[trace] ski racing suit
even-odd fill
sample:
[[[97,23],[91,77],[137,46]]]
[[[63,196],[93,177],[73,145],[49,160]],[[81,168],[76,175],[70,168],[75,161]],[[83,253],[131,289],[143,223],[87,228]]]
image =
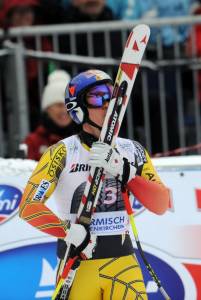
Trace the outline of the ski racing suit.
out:
[[[90,225],[90,231],[97,235],[97,244],[94,250],[92,259],[82,261],[74,279],[69,298],[71,300],[120,300],[147,299],[142,273],[136,258],[129,233],[129,221],[124,206],[121,190],[121,182],[107,173],[103,183],[98,203]],[[91,135],[81,131],[80,135],[73,135],[48,148],[37,165],[26,186],[20,206],[20,217],[41,231],[49,234],[61,239],[65,237],[70,222],[74,222],[89,173],[90,168],[88,162],[90,147],[94,139]],[[151,160],[147,152],[138,142],[120,138],[116,139],[116,148],[118,152],[136,166],[137,170],[136,174],[148,182],[151,181],[157,186],[164,187],[151,162]],[[57,216],[44,204],[54,191],[53,197],[56,201],[58,212]],[[133,192],[135,184],[130,182],[127,187],[132,192]],[[132,193],[130,193],[130,201],[135,201]],[[63,261],[61,256],[60,263],[58,269],[62,266]]]

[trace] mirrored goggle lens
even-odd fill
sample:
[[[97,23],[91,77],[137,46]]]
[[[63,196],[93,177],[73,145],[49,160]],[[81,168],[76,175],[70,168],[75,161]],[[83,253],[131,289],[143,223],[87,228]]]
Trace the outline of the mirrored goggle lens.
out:
[[[87,93],[86,98],[87,103],[89,107],[101,107],[104,103],[105,101],[109,101],[111,98],[113,90],[113,86],[108,84],[102,84],[104,85],[99,85],[94,87]]]

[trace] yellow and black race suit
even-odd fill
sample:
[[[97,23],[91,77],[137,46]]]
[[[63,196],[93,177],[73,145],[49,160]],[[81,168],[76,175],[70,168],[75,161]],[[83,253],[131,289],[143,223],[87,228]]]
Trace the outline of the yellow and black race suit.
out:
[[[92,219],[90,230],[97,235],[97,243],[92,260],[82,261],[74,281],[69,299],[74,300],[96,300],[100,299],[109,300],[114,300],[147,299],[141,271],[135,256],[131,241],[128,232],[128,220],[121,193],[121,183],[113,177],[107,174],[104,181],[95,213]],[[69,221],[74,222],[75,218],[84,189],[89,174],[90,168],[87,163],[89,158],[90,144],[86,142],[86,134],[83,133],[63,140],[55,145],[51,146],[44,154],[35,169],[26,186],[20,206],[20,216],[30,224],[42,231],[61,239],[65,237],[69,225]],[[153,166],[150,158],[147,152],[139,143],[125,139],[118,138],[116,146],[117,150],[133,164],[137,167],[137,176],[130,181],[127,185],[127,189],[131,191],[147,208],[157,213],[163,213],[163,201],[167,201],[168,196],[167,190],[162,183]],[[53,192],[58,209],[58,215],[55,215],[45,204],[48,199]]]

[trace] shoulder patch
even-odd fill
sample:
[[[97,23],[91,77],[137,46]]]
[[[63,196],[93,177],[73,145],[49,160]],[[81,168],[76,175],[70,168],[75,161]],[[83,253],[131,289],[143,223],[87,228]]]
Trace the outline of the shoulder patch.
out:
[[[145,150],[143,146],[139,143],[135,141],[133,141],[133,142],[135,148],[135,152],[137,161],[137,165],[140,166],[147,162],[147,160]]]
[[[130,140],[121,138],[117,138],[117,143],[118,147],[119,147],[123,150],[127,152],[127,151],[129,152],[133,152],[133,146],[131,141]]]
[[[44,197],[50,186],[50,182],[46,180],[42,179],[37,189],[35,195],[34,193],[33,200],[36,201],[41,201],[45,198]]]

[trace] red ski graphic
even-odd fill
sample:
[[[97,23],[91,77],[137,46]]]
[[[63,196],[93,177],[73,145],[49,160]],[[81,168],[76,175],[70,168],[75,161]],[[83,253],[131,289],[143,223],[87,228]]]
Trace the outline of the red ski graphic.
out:
[[[136,51],[139,51],[139,49],[136,41],[134,41],[133,48],[132,49]]]
[[[128,77],[132,80],[134,72],[137,67],[138,70],[139,66],[139,65],[132,64],[126,63],[122,63],[120,66],[123,72],[125,72]]]
[[[140,42],[145,44],[146,46],[147,42],[147,36],[145,35],[144,37]]]

